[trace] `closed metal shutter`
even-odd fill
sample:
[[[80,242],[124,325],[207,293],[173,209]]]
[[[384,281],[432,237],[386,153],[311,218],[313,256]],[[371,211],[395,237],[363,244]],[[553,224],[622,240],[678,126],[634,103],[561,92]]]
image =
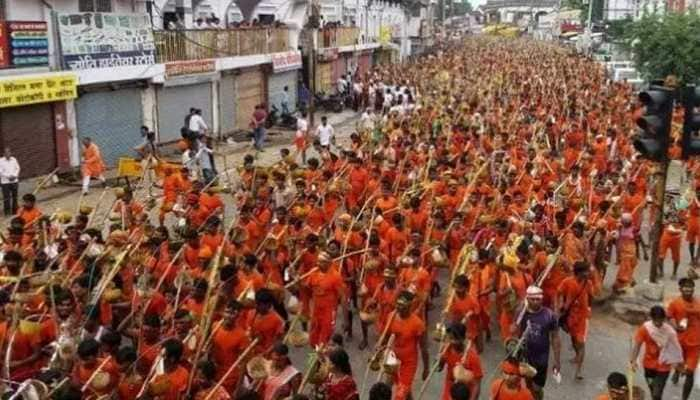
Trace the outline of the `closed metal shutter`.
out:
[[[289,108],[291,112],[296,109],[297,97],[297,82],[298,72],[294,70],[271,75],[269,76],[268,83],[268,97],[270,104],[270,109],[274,104],[281,113],[281,105],[284,88],[286,85],[288,88]]]
[[[219,112],[220,120],[221,134],[225,135],[236,131],[235,108],[235,98],[236,94],[235,87],[235,78],[233,75],[223,76],[220,82],[219,90],[220,108],[220,114]]]
[[[180,131],[184,124],[184,120],[191,107],[202,109],[202,116],[205,122],[211,129],[212,125],[212,103],[211,82],[197,84],[183,86],[161,87],[157,88],[158,132],[158,139],[160,143],[178,141],[181,137]]]
[[[109,167],[116,167],[118,159],[125,156],[133,157],[135,153],[131,149],[141,143],[140,128],[143,124],[143,110],[141,96],[141,90],[137,88],[127,88],[114,91],[105,91],[86,93],[80,96],[75,103],[78,135],[82,138],[89,137],[98,145],[105,162]]]
[[[52,105],[48,103],[35,105],[9,108],[0,111],[0,130],[3,147],[9,147],[20,165],[20,177],[25,178],[51,173],[57,165]]]
[[[332,80],[332,62],[330,63],[325,63],[317,64],[316,73],[316,91],[320,93],[321,92],[328,94],[333,93]]]
[[[235,115],[236,121],[236,129],[248,130],[253,113],[256,105],[263,103],[264,99],[264,75],[259,69],[254,71],[246,71],[237,76],[236,89],[237,96],[236,103],[236,111]]]

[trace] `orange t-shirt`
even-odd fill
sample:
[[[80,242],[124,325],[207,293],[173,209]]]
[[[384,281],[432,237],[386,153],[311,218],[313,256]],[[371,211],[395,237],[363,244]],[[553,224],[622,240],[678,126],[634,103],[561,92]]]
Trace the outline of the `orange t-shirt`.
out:
[[[267,352],[284,333],[284,322],[275,310],[271,310],[265,315],[260,315],[256,314],[253,319],[251,329],[251,335],[259,340],[257,347],[259,349],[263,352]]]
[[[534,400],[533,396],[529,389],[526,387],[525,383],[521,381],[520,387],[515,390],[509,389],[503,379],[496,379],[491,386],[491,400]]]
[[[700,301],[694,298],[692,302],[688,302],[680,297],[670,303],[667,310],[669,318],[674,320],[677,325],[684,319],[687,319],[687,328],[683,331],[678,333],[678,338],[681,345],[688,346],[700,346]]]
[[[391,335],[395,335],[394,349],[396,356],[400,359],[402,363],[416,363],[418,358],[418,346],[420,338],[424,335],[426,328],[425,322],[420,317],[415,314],[411,314],[408,318],[404,319],[397,315],[393,320],[388,332]]]
[[[642,325],[638,329],[635,336],[635,342],[643,344],[644,346],[643,366],[645,369],[649,369],[661,372],[667,372],[671,370],[671,365],[659,363],[660,352],[660,348],[652,338],[646,328]]]

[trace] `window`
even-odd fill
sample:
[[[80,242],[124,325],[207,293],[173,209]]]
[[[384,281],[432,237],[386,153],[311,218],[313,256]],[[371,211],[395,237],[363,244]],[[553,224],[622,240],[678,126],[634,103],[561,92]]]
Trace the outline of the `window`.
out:
[[[111,12],[112,10],[111,0],[79,0],[79,12]]]

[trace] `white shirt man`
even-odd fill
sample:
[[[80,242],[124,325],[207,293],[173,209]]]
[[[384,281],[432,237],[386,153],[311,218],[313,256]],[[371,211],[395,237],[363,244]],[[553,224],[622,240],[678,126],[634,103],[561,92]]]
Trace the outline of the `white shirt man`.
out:
[[[201,115],[199,111],[190,117],[189,122],[189,130],[198,134],[204,134],[208,131],[208,127]]]
[[[328,124],[326,119],[324,116],[322,119],[322,124],[317,127],[316,135],[318,138],[321,146],[325,147],[329,147],[332,142],[334,138],[334,130],[332,126]]]
[[[20,171],[20,167],[15,157],[10,156],[10,157],[3,156],[0,160],[0,184],[10,184],[18,182],[18,178]]]

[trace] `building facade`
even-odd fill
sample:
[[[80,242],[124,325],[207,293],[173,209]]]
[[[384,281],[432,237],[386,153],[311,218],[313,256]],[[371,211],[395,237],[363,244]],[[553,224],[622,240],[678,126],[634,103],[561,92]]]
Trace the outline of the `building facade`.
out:
[[[45,174],[56,169],[71,169],[80,165],[80,138],[90,137],[100,146],[109,166],[115,167],[120,157],[133,155],[132,148],[141,142],[139,128],[144,125],[155,132],[159,143],[170,143],[179,139],[189,108],[200,109],[212,135],[222,137],[247,128],[256,104],[280,107],[285,96],[294,109],[303,67],[299,36],[306,21],[308,3],[295,0],[267,0],[250,4],[228,0],[165,0],[143,1],[119,0],[4,0],[4,14],[0,16],[0,145],[12,148],[22,166],[23,177]],[[349,4],[341,8],[328,8],[327,20],[341,19],[345,24],[319,33],[319,52],[326,55],[319,60],[331,90],[337,76],[348,71],[368,71],[381,45],[381,23],[395,28],[400,47],[408,35],[401,30],[406,16],[397,5],[385,5],[373,15],[373,5]],[[243,19],[261,21],[253,26],[240,26]],[[366,20],[370,31],[359,28]]]

